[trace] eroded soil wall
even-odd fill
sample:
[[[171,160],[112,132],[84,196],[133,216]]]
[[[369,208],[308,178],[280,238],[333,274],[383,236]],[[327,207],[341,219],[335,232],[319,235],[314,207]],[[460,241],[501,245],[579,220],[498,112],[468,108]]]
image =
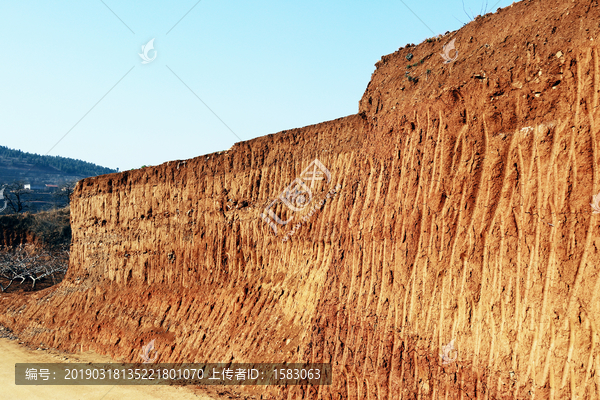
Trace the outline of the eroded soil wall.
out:
[[[91,348],[124,360],[137,360],[142,345],[155,338],[160,361],[235,362],[332,362],[334,369],[333,385],[319,388],[234,388],[244,394],[261,394],[266,398],[528,398],[598,398],[600,394],[600,357],[597,328],[600,315],[600,226],[590,204],[599,191],[600,49],[597,45],[599,4],[564,1],[530,1],[478,18],[461,30],[381,58],[360,104],[359,114],[236,144],[229,151],[137,170],[87,179],[79,183],[71,206],[73,241],[69,275],[61,285],[27,297],[3,296],[0,321],[29,341],[72,350]],[[259,216],[317,158],[331,175],[316,183],[307,207],[320,206],[310,214],[274,209],[294,219],[287,225],[276,224],[278,234]],[[438,52],[453,37],[459,52],[455,61],[444,64]],[[456,350],[440,358],[443,347],[452,341]]]

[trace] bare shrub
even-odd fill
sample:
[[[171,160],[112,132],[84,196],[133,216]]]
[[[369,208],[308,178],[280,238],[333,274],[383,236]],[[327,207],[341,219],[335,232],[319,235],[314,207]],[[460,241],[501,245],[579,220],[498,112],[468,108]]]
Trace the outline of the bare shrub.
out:
[[[51,279],[53,285],[63,278],[67,271],[69,259],[69,252],[66,247],[58,248],[51,250],[37,248],[31,245],[20,245],[14,248],[5,247],[0,250],[0,277],[9,282],[5,286],[0,282],[0,289],[3,293],[11,286],[13,282],[17,281],[21,284],[28,280],[32,280],[32,290],[34,289],[37,282],[45,278]]]

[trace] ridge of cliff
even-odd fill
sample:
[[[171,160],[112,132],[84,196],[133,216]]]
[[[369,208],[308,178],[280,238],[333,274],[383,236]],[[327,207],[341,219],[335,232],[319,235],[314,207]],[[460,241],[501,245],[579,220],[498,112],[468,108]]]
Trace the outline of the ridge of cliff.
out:
[[[248,397],[313,399],[320,398],[598,398],[600,394],[600,353],[597,321],[600,316],[600,226],[589,202],[600,191],[598,129],[600,97],[599,8],[597,1],[530,0],[478,18],[454,33],[405,47],[380,59],[355,115],[237,143],[228,151],[126,172],[85,179],[77,185],[71,204],[72,246],[69,274],[59,286],[25,296],[2,295],[0,321],[27,341],[71,351],[89,348],[122,360],[135,361],[143,344],[155,338],[160,362],[331,362],[334,383],[321,387],[237,387],[231,390]],[[439,53],[454,39],[457,52],[447,64]]]

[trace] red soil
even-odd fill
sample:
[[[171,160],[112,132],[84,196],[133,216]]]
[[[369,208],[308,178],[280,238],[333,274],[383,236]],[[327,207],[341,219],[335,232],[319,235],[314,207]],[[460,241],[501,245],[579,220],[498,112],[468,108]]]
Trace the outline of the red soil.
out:
[[[227,387],[227,391],[276,399],[358,398],[595,398],[600,397],[600,352],[597,322],[600,316],[600,228],[589,202],[600,189],[599,158],[600,62],[598,40],[600,9],[597,1],[537,0],[522,2],[478,19],[443,38],[401,49],[379,61],[356,115],[238,143],[229,151],[133,171],[86,179],[77,186],[72,206],[73,242],[70,269],[64,283],[34,294],[2,296],[0,321],[26,340],[75,352],[82,346],[124,360],[135,360],[142,345],[155,338],[161,362],[332,362],[335,377],[331,387]],[[314,192],[319,201],[335,184],[342,187],[283,243],[286,227],[276,236],[259,215],[316,158],[331,172],[331,181]],[[443,45],[456,38],[457,60],[445,65],[440,54]],[[440,351],[454,338],[457,360],[443,365]]]

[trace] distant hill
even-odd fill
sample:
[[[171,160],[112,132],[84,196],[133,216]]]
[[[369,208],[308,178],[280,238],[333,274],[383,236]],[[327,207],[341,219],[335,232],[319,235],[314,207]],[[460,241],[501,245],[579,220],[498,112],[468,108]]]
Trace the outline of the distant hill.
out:
[[[58,156],[51,156],[34,154],[8,148],[4,146],[0,146],[0,185],[12,183],[18,181],[36,186],[43,186],[48,184],[55,185],[59,185],[68,182],[76,181],[88,177],[101,175],[116,172],[119,170],[104,167],[88,162],[80,160]]]

